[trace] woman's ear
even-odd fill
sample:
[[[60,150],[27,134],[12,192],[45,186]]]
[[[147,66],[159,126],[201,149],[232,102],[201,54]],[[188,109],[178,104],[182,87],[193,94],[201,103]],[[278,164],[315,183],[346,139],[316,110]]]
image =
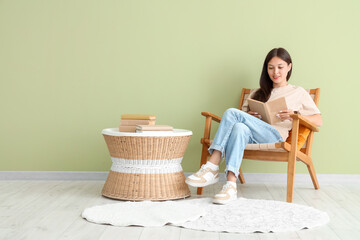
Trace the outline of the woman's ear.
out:
[[[288,66],[288,71],[290,71],[292,67],[292,63],[291,62]]]

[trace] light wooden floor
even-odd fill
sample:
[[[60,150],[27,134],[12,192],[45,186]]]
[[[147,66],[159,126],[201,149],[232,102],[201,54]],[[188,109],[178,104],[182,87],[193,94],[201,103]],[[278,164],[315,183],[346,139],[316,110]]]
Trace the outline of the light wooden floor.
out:
[[[129,227],[116,227],[89,223],[80,217],[82,210],[88,207],[101,204],[118,202],[100,196],[101,189],[104,183],[103,181],[0,181],[0,239],[32,239],[36,240],[43,239],[51,240],[56,239],[82,239],[86,240],[97,239],[109,240],[114,239],[130,240],[135,239],[148,239],[153,240],[162,239],[167,240],[178,239],[204,239],[208,240],[219,239],[223,240],[244,239],[328,239],[360,239],[360,186],[354,185],[322,185],[320,190],[314,190],[311,185],[296,185],[294,199],[295,203],[311,206],[327,212],[332,220],[329,224],[315,229],[284,233],[272,233],[236,234],[198,231],[169,226],[157,228]],[[285,200],[285,185],[273,184],[254,184],[248,183],[244,185],[238,185],[238,195],[247,198]],[[205,188],[204,196],[210,197],[222,187],[221,183]],[[196,189],[191,189],[194,198]]]

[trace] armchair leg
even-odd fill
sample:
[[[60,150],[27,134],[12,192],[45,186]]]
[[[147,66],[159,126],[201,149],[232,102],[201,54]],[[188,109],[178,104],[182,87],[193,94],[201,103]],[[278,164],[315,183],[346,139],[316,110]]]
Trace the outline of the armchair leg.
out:
[[[245,184],[245,181],[242,170],[241,171],[241,167],[239,171],[239,177],[238,175],[239,179],[239,180],[241,184]]]
[[[209,154],[208,152],[208,148],[206,144],[203,144],[201,158],[200,168],[203,164],[206,164]],[[202,195],[203,189],[203,187],[198,187],[197,189],[197,193],[198,195]]]
[[[203,187],[198,187],[197,190],[197,195],[202,195],[203,189]]]
[[[294,156],[290,156],[288,162],[287,182],[287,199],[286,201],[290,203],[293,201],[294,183],[295,174],[296,160],[296,155]]]
[[[319,189],[319,186],[315,171],[312,161],[311,159],[310,162],[307,166],[308,170],[310,175],[315,189]]]

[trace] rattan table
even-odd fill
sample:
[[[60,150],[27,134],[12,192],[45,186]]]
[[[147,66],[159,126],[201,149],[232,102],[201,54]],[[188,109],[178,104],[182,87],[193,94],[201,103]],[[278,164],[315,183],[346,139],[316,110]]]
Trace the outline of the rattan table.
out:
[[[116,128],[109,128],[102,131],[106,143],[112,160],[112,165],[106,181],[102,190],[102,195],[111,198],[125,200],[141,201],[142,200],[167,200],[184,198],[190,196],[190,191],[185,181],[185,177],[181,166],[181,162],[192,134],[190,130],[174,129],[174,131],[164,132],[135,133],[121,132]]]

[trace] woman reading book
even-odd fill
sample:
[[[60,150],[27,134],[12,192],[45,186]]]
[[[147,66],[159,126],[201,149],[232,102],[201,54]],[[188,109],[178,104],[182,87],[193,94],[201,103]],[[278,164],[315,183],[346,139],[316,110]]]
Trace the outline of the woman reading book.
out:
[[[290,115],[296,113],[300,114],[318,126],[322,126],[322,118],[319,110],[306,90],[301,87],[287,84],[292,72],[292,61],[288,52],[282,48],[275,48],[268,53],[265,59],[260,79],[260,88],[251,92],[249,98],[264,102],[271,101],[285,96],[287,108],[280,111],[276,115],[280,120],[272,125],[261,120],[262,116],[255,112],[249,111],[248,101],[244,101],[242,110],[231,108],[225,111],[214,139],[209,149],[211,155],[207,163],[201,166],[200,170],[186,179],[187,184],[194,187],[204,187],[219,181],[218,175],[220,162],[226,152],[226,166],[225,173],[227,177],[227,181],[220,192],[214,196],[213,203],[225,204],[237,198],[237,192],[236,183],[245,147],[247,144],[256,143],[267,143],[282,142],[286,140],[293,124]]]

